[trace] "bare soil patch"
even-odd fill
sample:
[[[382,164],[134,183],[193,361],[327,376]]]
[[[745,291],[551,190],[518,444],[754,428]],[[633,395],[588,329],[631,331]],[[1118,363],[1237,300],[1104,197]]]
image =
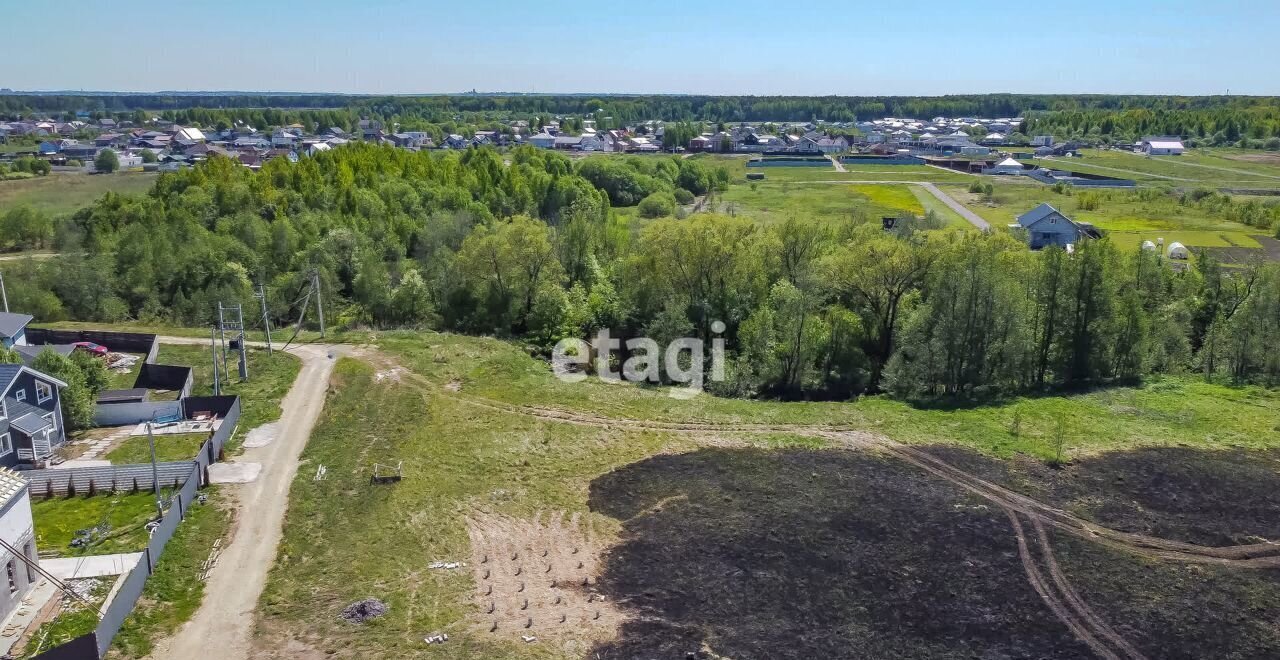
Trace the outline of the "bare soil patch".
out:
[[[733,658],[913,658],[926,659],[1274,657],[1280,652],[1280,632],[1272,624],[1280,614],[1275,570],[1244,570],[1154,560],[1053,530],[891,456],[835,450],[706,450],[680,455],[657,456],[603,475],[591,484],[591,508],[624,521],[621,542],[606,553],[600,587],[629,615],[617,638],[596,647],[600,658],[679,657],[705,649]],[[1204,596],[1181,595],[1188,609],[1163,607],[1159,596],[1142,601],[1142,590],[1153,580],[1173,596],[1185,575],[1203,576],[1195,584]],[[947,459],[987,479],[1009,477],[1002,464],[967,452]],[[1182,643],[1200,654],[1178,653],[1163,631],[1179,625]],[[1226,652],[1234,635],[1242,635],[1244,654]]]
[[[549,641],[571,639],[596,641],[614,637],[623,617],[610,598],[598,590],[600,555],[611,539],[595,532],[589,521],[578,514],[545,513],[528,520],[487,513],[470,516],[466,522],[472,553],[469,567],[474,575],[476,608],[475,627],[481,631],[516,639],[530,636]]]
[[[925,450],[950,464],[1091,521],[1116,530],[1213,547],[1247,545],[1280,539],[1280,451],[1208,451],[1176,447],[1105,453],[1056,469],[1024,456],[1007,461],[994,461],[955,446],[932,446]]]

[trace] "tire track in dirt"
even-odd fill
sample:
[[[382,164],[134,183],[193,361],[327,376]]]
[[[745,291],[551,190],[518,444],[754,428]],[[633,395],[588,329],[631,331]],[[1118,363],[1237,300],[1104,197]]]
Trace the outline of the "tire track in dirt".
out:
[[[1088,646],[1100,657],[1106,660],[1124,660],[1100,641],[1091,628],[1064,605],[1060,597],[1047,583],[1031,553],[1022,523],[1014,510],[1002,506],[1009,519],[1014,532],[1020,558],[1030,584],[1053,614],[1068,627],[1077,638]]]
[[[1033,519],[1032,523],[1043,560],[1051,578],[1060,593],[1076,613],[1098,634],[1109,641],[1132,660],[1146,660],[1146,657],[1099,617],[1078,594],[1070,584],[1058,564],[1045,528],[1038,519]]]

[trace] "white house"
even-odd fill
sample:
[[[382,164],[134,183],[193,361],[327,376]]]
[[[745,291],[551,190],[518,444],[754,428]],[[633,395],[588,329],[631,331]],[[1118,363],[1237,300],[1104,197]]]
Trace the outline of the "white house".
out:
[[[0,589],[0,620],[4,619],[21,604],[22,600],[39,579],[34,567],[39,561],[35,542],[32,512],[27,481],[12,469],[0,467],[0,537],[8,547],[0,547],[0,561],[5,567],[8,590]],[[17,553],[7,549],[12,547]]]
[[[555,147],[556,141],[556,137],[544,131],[529,137],[528,142],[537,148],[551,149]]]
[[[1141,148],[1144,153],[1149,156],[1162,155],[1182,155],[1185,150],[1185,148],[1179,137],[1173,137],[1154,136],[1150,137],[1144,137],[1141,143]]]

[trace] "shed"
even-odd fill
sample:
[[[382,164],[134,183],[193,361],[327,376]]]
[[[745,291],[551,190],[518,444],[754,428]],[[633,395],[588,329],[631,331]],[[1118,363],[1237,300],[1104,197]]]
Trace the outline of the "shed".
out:
[[[1190,258],[1190,252],[1182,243],[1174,241],[1170,244],[1168,248],[1167,256],[1172,259],[1178,259],[1185,260]]]

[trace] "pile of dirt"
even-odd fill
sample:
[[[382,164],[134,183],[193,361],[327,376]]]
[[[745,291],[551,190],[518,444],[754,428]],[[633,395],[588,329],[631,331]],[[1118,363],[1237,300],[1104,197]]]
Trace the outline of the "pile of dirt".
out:
[[[384,615],[389,609],[385,603],[375,598],[367,598],[348,605],[340,614],[340,618],[351,623],[361,624],[367,621]]]

